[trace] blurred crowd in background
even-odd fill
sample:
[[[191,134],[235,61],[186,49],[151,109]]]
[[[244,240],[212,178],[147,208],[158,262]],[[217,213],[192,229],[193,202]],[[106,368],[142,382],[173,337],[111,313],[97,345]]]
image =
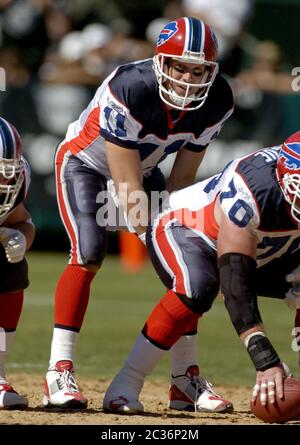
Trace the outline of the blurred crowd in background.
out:
[[[152,57],[158,33],[165,24],[174,18],[187,15],[201,18],[214,29],[218,37],[220,70],[229,80],[233,89],[236,107],[234,114],[224,128],[220,136],[209,150],[202,173],[213,174],[231,158],[262,147],[277,144],[290,133],[299,129],[300,93],[292,89],[292,69],[300,64],[300,47],[297,43],[297,29],[300,16],[300,0],[164,0],[129,0],[125,1],[118,0],[0,0],[0,67],[5,69],[6,81],[5,91],[0,91],[0,115],[8,120],[17,127],[24,141],[24,152],[32,167],[33,179],[28,205],[38,229],[37,246],[59,248],[53,241],[58,236],[64,236],[55,200],[55,184],[53,174],[53,159],[56,146],[64,137],[68,124],[76,119],[89,102],[100,83],[118,65],[140,59]],[[170,168],[167,163],[163,168]]]

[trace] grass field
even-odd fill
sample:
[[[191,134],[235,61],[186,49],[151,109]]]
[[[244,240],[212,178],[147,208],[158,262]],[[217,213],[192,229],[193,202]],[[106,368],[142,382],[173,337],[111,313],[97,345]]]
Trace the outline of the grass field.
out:
[[[149,263],[139,274],[129,275],[122,271],[118,256],[106,257],[103,268],[94,281],[90,302],[79,340],[77,352],[77,370],[81,377],[91,377],[110,379],[120,368],[135,338],[142,327],[148,313],[163,294],[164,289]],[[13,349],[9,357],[7,369],[9,375],[16,372],[40,374],[43,376],[46,370],[49,357],[53,318],[53,295],[57,280],[66,263],[67,255],[60,254],[32,252],[28,257],[30,268],[31,286],[27,289],[23,312]],[[199,361],[204,375],[216,384],[229,385],[252,385],[254,381],[254,369],[247,354],[234,331],[221,300],[218,297],[212,309],[199,323]],[[281,301],[260,298],[259,303],[261,311],[269,336],[280,355],[297,375],[297,354],[291,350],[292,332],[294,313]],[[169,358],[167,353],[165,358],[157,367],[152,377],[169,379]]]

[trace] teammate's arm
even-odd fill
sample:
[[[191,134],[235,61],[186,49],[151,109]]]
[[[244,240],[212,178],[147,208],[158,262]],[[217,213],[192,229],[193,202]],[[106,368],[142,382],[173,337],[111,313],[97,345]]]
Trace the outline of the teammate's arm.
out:
[[[253,394],[254,401],[260,389],[261,403],[266,404],[268,398],[271,403],[275,403],[275,393],[279,398],[283,398],[283,385],[282,381],[284,373],[279,357],[266,335],[257,304],[256,285],[256,256],[257,238],[245,227],[237,227],[222,210],[219,199],[216,204],[216,216],[219,226],[219,231],[217,243],[221,288],[226,306],[232,322],[240,338],[244,343],[257,372]]]
[[[4,223],[0,228],[0,241],[4,248],[7,259],[10,263],[16,263],[22,260],[26,252],[31,246],[33,242],[35,234],[35,227],[31,220],[31,216],[22,203],[21,203],[9,214]]]
[[[194,183],[197,171],[204,157],[206,150],[204,150],[201,152],[193,152],[186,149],[182,148],[177,154],[169,177],[167,181],[167,190],[170,192],[181,189],[190,185]]]
[[[143,187],[143,178],[142,167],[139,152],[138,150],[129,149],[118,146],[110,142],[106,141],[106,150],[107,158],[111,174],[113,179],[120,204],[126,209],[129,221],[138,235],[144,233],[147,227],[149,216],[150,218],[149,201]],[[130,210],[134,208],[138,204],[140,212],[140,216],[139,221],[133,220],[130,216]]]

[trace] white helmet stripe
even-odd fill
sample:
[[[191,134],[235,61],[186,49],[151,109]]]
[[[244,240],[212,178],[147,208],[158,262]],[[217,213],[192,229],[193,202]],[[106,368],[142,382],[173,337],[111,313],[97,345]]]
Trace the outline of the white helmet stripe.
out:
[[[184,17],[185,25],[185,35],[184,48],[184,52],[188,52],[190,51],[198,53],[204,52],[205,42],[205,26],[202,21],[198,21],[194,24],[195,20],[188,17]]]
[[[205,26],[203,22],[201,20],[201,43],[200,52],[204,52],[205,42]]]
[[[184,52],[185,52],[189,50],[189,43],[191,39],[190,33],[192,32],[190,25],[189,19],[186,17],[184,17],[185,25],[185,31],[186,35],[185,37]]]

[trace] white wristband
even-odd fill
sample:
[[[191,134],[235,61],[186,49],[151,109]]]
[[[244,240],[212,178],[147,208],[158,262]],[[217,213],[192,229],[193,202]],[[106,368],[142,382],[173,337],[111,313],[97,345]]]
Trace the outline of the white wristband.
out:
[[[261,331],[256,331],[258,332],[254,332],[248,335],[243,341],[246,348],[248,348],[248,345],[251,338],[257,335],[263,336],[266,337],[266,334],[265,333]]]

